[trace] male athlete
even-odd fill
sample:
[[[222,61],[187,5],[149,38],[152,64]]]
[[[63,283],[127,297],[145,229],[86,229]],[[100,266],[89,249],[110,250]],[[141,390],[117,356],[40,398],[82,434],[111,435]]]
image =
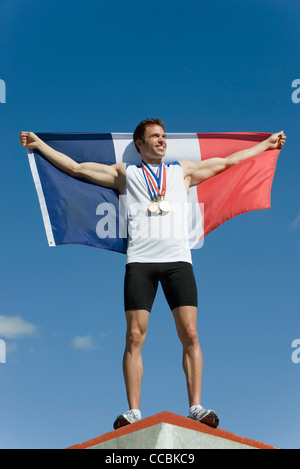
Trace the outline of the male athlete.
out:
[[[132,137],[143,162],[139,166],[122,163],[107,165],[91,162],[77,163],[69,157],[53,149],[31,132],[20,132],[21,144],[26,148],[39,150],[51,163],[64,172],[74,178],[84,178],[104,187],[111,188],[126,196],[128,215],[128,242],[124,294],[125,307],[127,326],[125,350],[123,360],[123,370],[129,408],[127,412],[118,416],[114,424],[115,429],[141,419],[140,403],[143,368],[141,353],[146,334],[148,321],[159,282],[160,282],[175,320],[177,332],[183,348],[183,367],[186,377],[189,405],[189,417],[215,428],[220,423],[216,412],[201,407],[202,355],[199,343],[196,323],[197,313],[197,292],[190,252],[185,211],[180,209],[181,205],[187,203],[187,192],[191,186],[199,184],[246,159],[270,149],[279,149],[283,147],[286,137],[283,131],[273,134],[267,139],[248,149],[237,152],[225,158],[213,158],[198,162],[182,161],[167,165],[162,163],[167,147],[165,128],[164,123],[159,119],[148,119],[139,123]],[[182,229],[180,236],[159,236],[159,231],[168,221],[175,214],[176,225]],[[134,210],[137,204],[143,210]]]

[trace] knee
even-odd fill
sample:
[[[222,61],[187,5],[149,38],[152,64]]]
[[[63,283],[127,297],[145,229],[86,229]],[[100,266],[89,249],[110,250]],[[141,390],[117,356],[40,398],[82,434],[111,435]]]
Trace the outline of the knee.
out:
[[[138,328],[132,328],[127,331],[126,338],[126,345],[128,349],[134,349],[141,348],[144,342],[145,338],[145,333]]]
[[[197,328],[193,326],[189,326],[181,331],[180,336],[181,341],[184,346],[189,347],[197,347],[199,346],[199,342]]]

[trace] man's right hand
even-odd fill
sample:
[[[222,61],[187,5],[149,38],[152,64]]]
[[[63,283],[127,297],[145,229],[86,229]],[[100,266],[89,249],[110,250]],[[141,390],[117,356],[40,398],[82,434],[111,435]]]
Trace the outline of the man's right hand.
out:
[[[125,190],[126,180],[126,163],[118,163],[110,165],[93,162],[86,162],[78,163],[67,155],[57,151],[47,144],[32,132],[21,132],[20,137],[21,145],[29,150],[33,149],[37,149],[45,156],[47,160],[59,169],[74,178],[84,178],[100,186],[110,188],[118,191],[123,194]]]
[[[20,139],[21,145],[29,149],[37,149],[38,147],[38,145],[41,141],[37,135],[32,132],[24,132],[24,131],[20,133]]]

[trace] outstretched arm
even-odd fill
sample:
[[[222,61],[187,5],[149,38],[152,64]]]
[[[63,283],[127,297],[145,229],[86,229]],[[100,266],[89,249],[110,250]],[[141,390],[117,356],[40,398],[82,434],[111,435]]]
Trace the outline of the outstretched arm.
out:
[[[85,178],[96,184],[117,190],[122,193],[124,192],[125,184],[125,175],[126,163],[121,163],[112,165],[108,165],[90,162],[78,163],[66,155],[55,150],[48,145],[35,134],[32,132],[20,132],[20,138],[21,144],[28,149],[35,149],[39,151],[56,167],[67,174],[75,178]]]
[[[198,162],[180,161],[180,163],[183,168],[186,185],[187,188],[191,186],[196,185],[229,168],[239,163],[244,160],[270,149],[281,149],[285,143],[286,137],[283,131],[270,135],[269,138],[250,148],[236,152],[224,158],[213,158]]]

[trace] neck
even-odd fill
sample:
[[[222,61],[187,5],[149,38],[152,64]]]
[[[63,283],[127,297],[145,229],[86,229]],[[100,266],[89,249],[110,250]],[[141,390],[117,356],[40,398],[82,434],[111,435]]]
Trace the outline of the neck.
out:
[[[162,156],[161,158],[154,158],[142,157],[142,161],[147,164],[156,165],[157,165],[161,164],[162,160]]]

